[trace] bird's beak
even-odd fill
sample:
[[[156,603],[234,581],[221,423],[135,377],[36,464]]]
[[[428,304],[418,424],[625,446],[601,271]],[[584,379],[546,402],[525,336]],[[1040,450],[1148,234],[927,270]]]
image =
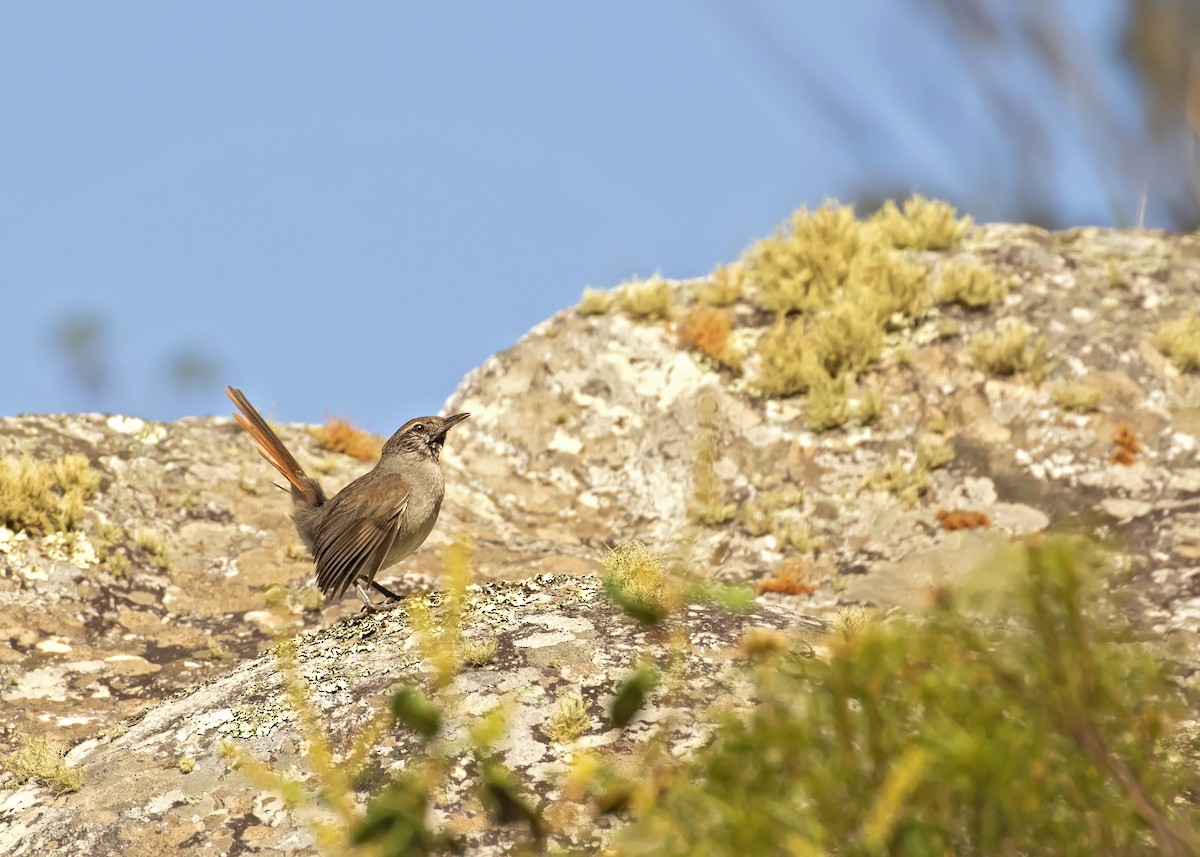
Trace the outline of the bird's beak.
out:
[[[469,417],[470,413],[459,413],[446,418],[441,429],[438,433],[438,437],[445,437],[450,428]]]

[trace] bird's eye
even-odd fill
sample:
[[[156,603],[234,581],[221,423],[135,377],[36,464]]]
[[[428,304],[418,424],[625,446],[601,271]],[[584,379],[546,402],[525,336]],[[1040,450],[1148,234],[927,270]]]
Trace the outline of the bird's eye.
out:
[[[422,432],[426,429],[422,423],[418,423],[413,427],[414,431]]]

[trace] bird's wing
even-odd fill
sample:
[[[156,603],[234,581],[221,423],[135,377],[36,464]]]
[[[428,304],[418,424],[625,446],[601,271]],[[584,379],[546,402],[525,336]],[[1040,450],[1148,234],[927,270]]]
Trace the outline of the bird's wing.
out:
[[[354,503],[338,502],[340,496],[336,497],[316,539],[313,552],[316,567],[318,587],[328,597],[341,597],[357,578],[373,579],[390,551],[403,525],[409,498],[408,485],[398,476],[369,474],[372,480],[370,497]]]

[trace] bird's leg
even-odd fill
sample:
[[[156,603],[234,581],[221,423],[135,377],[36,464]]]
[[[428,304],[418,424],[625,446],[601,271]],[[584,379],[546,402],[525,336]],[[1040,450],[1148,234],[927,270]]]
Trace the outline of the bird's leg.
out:
[[[359,582],[356,580],[354,585],[357,593],[364,603],[363,612],[377,612],[380,608],[372,602],[367,592]]]
[[[373,580],[369,581],[371,587],[386,597],[389,601],[398,601],[402,600],[399,596],[390,590]]]

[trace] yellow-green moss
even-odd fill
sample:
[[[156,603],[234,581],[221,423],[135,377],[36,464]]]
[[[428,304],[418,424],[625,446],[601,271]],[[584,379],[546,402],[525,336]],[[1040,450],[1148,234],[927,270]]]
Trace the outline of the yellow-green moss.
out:
[[[932,479],[927,469],[920,460],[907,464],[900,457],[890,457],[884,461],[882,468],[866,478],[863,487],[869,490],[887,492],[898,498],[907,508],[916,507],[920,497],[924,495],[932,485]]]
[[[644,280],[635,278],[619,286],[616,292],[618,302],[623,312],[629,317],[640,320],[669,319],[672,308],[672,297],[669,283],[660,276],[656,275]]]
[[[617,586],[623,592],[637,601],[660,608],[665,606],[667,581],[663,557],[653,552],[641,541],[631,541],[610,550],[603,559],[603,564],[606,581]]]
[[[561,744],[568,744],[582,736],[591,728],[592,722],[585,703],[578,691],[568,691],[559,697],[556,706],[546,724],[545,731],[550,739]]]
[[[821,367],[810,375],[807,397],[805,403],[805,419],[810,428],[819,433],[844,425],[850,418],[851,414],[845,376],[832,376]]]
[[[709,277],[695,291],[696,298],[702,304],[715,307],[727,307],[738,301],[745,293],[747,286],[747,271],[744,264],[736,262],[728,265],[718,266]]]
[[[849,276],[852,262],[859,250],[864,226],[854,217],[853,209],[830,202],[811,212],[803,207],[793,215],[789,223],[774,235],[756,242],[748,253],[748,276],[758,300],[766,307],[781,315],[830,305]]]
[[[100,475],[91,468],[87,458],[83,455],[71,454],[47,462],[39,461],[27,456],[19,458],[6,457],[0,460],[0,523],[14,530],[25,530],[36,533],[60,532],[75,528],[83,518],[85,501],[93,496],[100,483]]]
[[[461,662],[467,665],[476,667],[485,665],[493,660],[497,652],[498,642],[496,638],[492,636],[484,637],[465,637],[459,640],[458,655]]]
[[[195,770],[196,764],[196,759],[191,756],[183,756],[178,759],[177,766],[180,772],[186,774],[190,773]]]
[[[11,772],[19,785],[35,778],[57,795],[79,791],[83,781],[82,771],[68,766],[65,759],[66,751],[64,747],[43,737],[34,737],[3,760],[4,768]]]
[[[807,331],[807,346],[813,359],[831,378],[838,378],[848,372],[859,372],[869,367],[879,358],[883,348],[884,333],[878,319],[861,307],[850,303],[842,303],[813,321]]]
[[[166,545],[161,537],[149,530],[139,530],[136,535],[135,542],[159,567],[165,570],[170,568],[170,561]]]
[[[756,389],[765,395],[784,398],[797,395],[807,390],[815,363],[811,357],[805,358],[808,351],[803,321],[799,319],[791,320],[780,319],[763,333],[755,350],[760,359],[759,370],[753,382]]]
[[[1003,377],[1018,374],[1026,374],[1035,379],[1043,377],[1050,368],[1047,356],[1047,343],[1045,337],[1034,335],[1033,331],[1025,321],[1019,318],[1005,318],[997,322],[994,330],[981,331],[974,336],[968,345],[968,354],[976,367],[992,375]]]
[[[1181,372],[1194,372],[1200,369],[1200,316],[1193,314],[1186,317],[1162,323],[1152,341],[1155,347],[1170,360]]]
[[[1083,380],[1073,379],[1058,384],[1053,391],[1055,399],[1059,406],[1065,410],[1084,413],[1098,410],[1101,398],[1101,390],[1093,384]]]
[[[939,280],[937,290],[937,300],[942,303],[955,303],[973,309],[978,309],[999,303],[1006,297],[1008,290],[1006,283],[998,277],[993,267],[972,261],[948,260],[939,266]]]
[[[910,323],[926,315],[933,303],[933,291],[928,267],[909,260],[903,254],[888,250],[880,245],[871,245],[869,249],[862,252],[853,260],[846,291],[846,300],[874,318],[879,324],[889,324],[897,315],[901,324]]]
[[[585,288],[577,308],[579,313],[583,315],[603,315],[611,311],[615,301],[615,297],[612,292],[603,289]]]
[[[926,199],[917,193],[903,203],[903,210],[897,207],[894,201],[888,200],[870,220],[871,225],[878,229],[894,247],[901,249],[928,250],[942,250],[955,247],[972,224],[970,216],[959,218],[956,209],[943,201]]]

